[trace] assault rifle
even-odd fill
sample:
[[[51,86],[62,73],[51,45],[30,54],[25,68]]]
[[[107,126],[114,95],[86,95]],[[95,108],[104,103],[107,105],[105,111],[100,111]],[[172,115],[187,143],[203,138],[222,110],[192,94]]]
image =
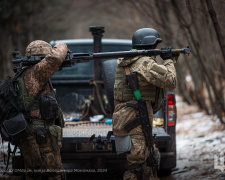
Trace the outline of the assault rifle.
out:
[[[66,57],[60,68],[61,69],[64,67],[70,67],[75,64],[78,63],[83,63],[88,62],[91,60],[116,58],[123,57],[132,57],[140,55],[151,56],[163,55],[171,51],[172,55],[175,56],[179,56],[180,53],[185,54],[190,54],[191,50],[189,46],[186,47],[188,48],[176,49],[171,49],[171,47],[169,47],[158,49],[141,50],[127,51],[108,52],[94,53],[74,53],[70,51],[68,52]],[[21,69],[22,69],[23,66],[28,66],[33,65],[38,63],[43,59],[45,58],[45,55],[27,56],[22,57],[21,53],[18,51],[13,51],[12,54],[13,58],[12,63],[18,65],[14,67],[14,71],[16,72]]]
[[[153,138],[152,131],[152,126],[149,121],[148,112],[146,103],[141,97],[140,91],[138,83],[137,74],[136,72],[131,73],[129,69],[130,68],[125,67],[126,74],[126,78],[130,87],[132,90],[135,97],[137,101],[135,102],[128,102],[125,104],[129,107],[135,107],[139,112],[138,116],[134,119],[130,121],[122,127],[127,132],[128,132],[139,125],[142,125],[142,132],[143,132],[146,139],[146,143],[150,153],[148,161],[149,161],[149,165],[153,168],[153,173],[155,177],[156,173],[156,172],[159,166],[158,158],[157,160],[156,157],[154,150],[154,142],[155,134]]]

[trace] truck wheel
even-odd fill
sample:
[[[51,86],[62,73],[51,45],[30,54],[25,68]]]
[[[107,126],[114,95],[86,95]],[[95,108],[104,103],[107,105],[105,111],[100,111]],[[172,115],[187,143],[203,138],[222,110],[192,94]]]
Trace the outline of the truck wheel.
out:
[[[117,65],[117,60],[115,59],[111,59],[113,60],[109,60],[105,61],[102,63],[103,67],[103,73],[104,83],[106,91],[106,95],[108,100],[109,106],[109,110],[111,115],[113,114],[114,108],[114,88],[115,76]]]

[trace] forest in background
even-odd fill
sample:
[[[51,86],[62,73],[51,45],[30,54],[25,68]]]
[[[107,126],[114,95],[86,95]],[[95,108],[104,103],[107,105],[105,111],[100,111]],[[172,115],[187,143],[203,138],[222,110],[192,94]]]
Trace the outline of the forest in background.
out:
[[[13,75],[13,67],[11,63],[11,52],[18,49],[23,54],[26,47],[31,41],[39,39],[46,41],[64,39],[93,38],[87,28],[92,25],[101,25],[105,27],[105,33],[103,38],[131,39],[134,32],[138,29],[148,27],[156,29],[163,40],[159,48],[165,46],[171,46],[174,48],[181,48],[190,45],[192,51],[190,56],[180,56],[176,65],[178,80],[178,85],[177,92],[190,104],[195,103],[209,114],[216,114],[222,122],[220,123],[225,123],[225,73],[223,69],[225,69],[225,31],[223,27],[225,27],[225,0],[200,0],[196,1],[192,0],[131,0],[127,1],[115,0],[84,0],[80,1],[76,0],[41,0],[37,1],[33,0],[0,0],[0,81],[8,75]]]

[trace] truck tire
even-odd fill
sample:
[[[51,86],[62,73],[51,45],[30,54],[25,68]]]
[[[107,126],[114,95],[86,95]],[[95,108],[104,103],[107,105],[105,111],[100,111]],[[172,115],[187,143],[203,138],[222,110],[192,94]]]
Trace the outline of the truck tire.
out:
[[[115,59],[111,59],[113,60],[109,60],[105,61],[102,63],[103,67],[103,75],[104,83],[106,91],[106,95],[108,100],[109,106],[109,110],[111,115],[113,114],[114,108],[114,88],[115,76],[117,65],[117,60]]]

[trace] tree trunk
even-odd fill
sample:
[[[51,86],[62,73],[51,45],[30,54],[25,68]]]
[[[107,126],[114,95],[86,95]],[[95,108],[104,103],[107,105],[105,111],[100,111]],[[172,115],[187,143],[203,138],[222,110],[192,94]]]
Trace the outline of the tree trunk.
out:
[[[216,13],[215,11],[211,0],[206,0],[207,7],[211,18],[213,23],[214,27],[218,40],[223,56],[225,62],[225,40],[221,32],[220,24],[219,24]]]

